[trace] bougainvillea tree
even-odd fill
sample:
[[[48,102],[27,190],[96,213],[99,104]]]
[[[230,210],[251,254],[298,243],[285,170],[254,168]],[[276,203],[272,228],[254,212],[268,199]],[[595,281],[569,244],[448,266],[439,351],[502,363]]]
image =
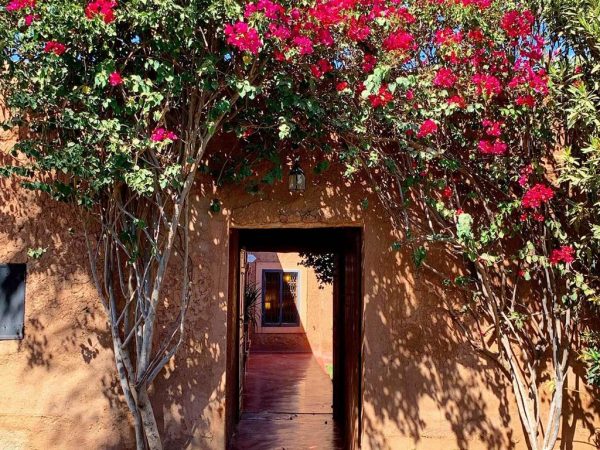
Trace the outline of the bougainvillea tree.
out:
[[[270,52],[289,69],[289,82],[299,93],[308,88],[318,93],[318,105],[309,109],[321,125],[315,130],[312,119],[275,108],[280,122],[279,137],[310,140],[317,130],[317,142],[331,146],[346,164],[346,176],[368,175],[402,238],[393,246],[410,248],[417,267],[439,279],[440,288],[464,292],[463,302],[447,301],[446,310],[467,341],[481,354],[492,360],[512,385],[523,427],[531,449],[554,449],[559,433],[568,373],[581,310],[586,301],[597,302],[596,280],[589,268],[589,256],[565,214],[568,195],[563,191],[552,168],[555,157],[555,135],[562,133],[561,124],[552,123],[553,104],[550,76],[561,40],[552,40],[543,19],[518,3],[487,0],[355,1],[321,1],[307,8],[287,8],[268,0],[246,4],[244,18],[226,27],[227,42],[244,55]],[[445,254],[446,265],[429,263],[427,253]]]
[[[368,176],[401,237],[393,246],[410,248],[417,268],[439,277],[440,285],[465,293],[462,304],[447,303],[447,311],[473,347],[492,360],[511,381],[524,429],[532,448],[552,449],[557,439],[570,354],[582,298],[595,295],[584,270],[586,259],[564,220],[564,197],[551,171],[553,125],[546,115],[552,105],[548,69],[552,62],[552,43],[544,40],[545,27],[533,13],[516,2],[487,0],[321,0],[300,3],[260,0],[240,6],[233,2],[154,0],[115,1],[9,0],[0,16],[2,51],[2,94],[12,114],[8,127],[20,126],[22,138],[14,148],[15,164],[4,168],[3,173],[21,178],[25,186],[84,207],[92,272],[109,318],[120,384],[134,419],[138,448],[162,448],[147,388],[183,342],[185,314],[188,302],[188,196],[212,138],[230,124],[249,142],[276,129],[279,140],[314,142],[333,149],[345,165],[345,176]],[[180,309],[165,336],[156,336],[157,315],[164,297],[163,281],[176,246],[183,263]],[[460,268],[460,275],[428,262],[427,254],[444,251],[450,264]],[[543,415],[541,391],[551,381],[549,413]]]
[[[222,34],[227,15],[238,15],[239,7],[233,2],[146,0],[119,1],[113,0],[10,0],[0,8],[1,76],[1,96],[11,114],[4,126],[9,129],[19,128],[20,140],[11,151],[13,163],[2,168],[2,174],[16,177],[28,188],[45,192],[56,199],[81,206],[92,274],[109,320],[119,381],[134,422],[137,448],[159,449],[163,447],[148,393],[149,386],[184,341],[184,322],[189,301],[188,198],[209,142],[255,95],[256,88],[265,78],[265,63],[257,58],[240,65],[232,63]],[[166,312],[164,282],[175,253],[181,270],[177,292],[181,300],[171,299],[171,307]]]

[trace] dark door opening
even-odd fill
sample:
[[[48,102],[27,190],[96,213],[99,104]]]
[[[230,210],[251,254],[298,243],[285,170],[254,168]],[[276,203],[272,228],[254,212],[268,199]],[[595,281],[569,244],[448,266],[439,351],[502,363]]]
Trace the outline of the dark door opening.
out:
[[[242,292],[247,284],[244,278],[246,273],[247,254],[251,252],[297,252],[333,255],[334,261],[333,282],[332,371],[333,385],[332,394],[333,418],[340,433],[340,445],[334,448],[356,449],[360,447],[362,402],[362,344],[363,340],[362,323],[362,229],[353,227],[342,228],[282,229],[232,229],[230,236],[230,258],[228,312],[228,331],[226,389],[226,445],[230,449],[243,408],[241,400],[244,393],[244,384],[246,360],[244,330],[245,310]],[[264,326],[296,326],[301,313],[290,307],[299,275],[283,269],[265,271],[264,285],[268,292],[262,292],[265,303],[262,307]],[[293,364],[303,364],[301,356],[286,361],[282,360],[286,370],[293,370]],[[254,358],[252,368],[254,377],[259,369],[268,372]]]

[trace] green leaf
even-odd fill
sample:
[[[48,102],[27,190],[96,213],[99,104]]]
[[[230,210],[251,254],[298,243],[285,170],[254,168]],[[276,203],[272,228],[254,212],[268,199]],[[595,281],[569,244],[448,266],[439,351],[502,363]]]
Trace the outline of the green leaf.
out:
[[[416,268],[420,268],[426,259],[427,253],[426,249],[422,246],[420,246],[414,251],[413,256],[413,261],[416,267]]]
[[[27,251],[27,256],[31,258],[37,260],[41,258],[46,252],[48,248],[37,247],[39,248],[29,248]]]
[[[216,213],[220,212],[221,210],[221,201],[218,199],[214,199],[212,200],[209,208],[211,212]]]
[[[468,241],[473,239],[472,227],[473,223],[473,218],[470,214],[466,213],[461,213],[463,214],[458,215],[457,226],[457,235],[460,240],[464,241]]]

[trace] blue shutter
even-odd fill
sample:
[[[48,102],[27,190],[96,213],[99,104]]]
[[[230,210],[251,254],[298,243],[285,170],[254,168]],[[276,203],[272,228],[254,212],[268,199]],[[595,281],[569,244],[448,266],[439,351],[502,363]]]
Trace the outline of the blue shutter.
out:
[[[26,264],[9,264],[5,265],[0,265],[0,340],[19,339],[23,339],[25,291],[26,269]]]

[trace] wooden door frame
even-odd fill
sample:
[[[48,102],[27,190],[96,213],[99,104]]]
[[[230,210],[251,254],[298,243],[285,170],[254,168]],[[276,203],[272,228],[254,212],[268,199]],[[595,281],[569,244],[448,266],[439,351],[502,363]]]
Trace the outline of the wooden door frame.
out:
[[[227,326],[225,440],[228,447],[241,413],[239,405],[239,388],[240,384],[238,368],[239,360],[239,327],[237,321],[239,317],[240,249],[245,248],[249,251],[300,251],[331,252],[339,255],[334,285],[334,334],[333,338],[334,368],[334,417],[342,422],[343,430],[347,449],[360,449],[362,430],[363,376],[364,376],[363,355],[364,330],[363,323],[363,231],[361,227],[315,227],[313,228],[279,228],[265,229],[231,228],[229,235],[229,260]],[[354,296],[349,303],[345,299],[345,286],[342,261],[348,260],[347,256],[353,256],[358,263],[354,270],[352,291]],[[355,379],[345,375],[347,370],[355,372]],[[347,334],[350,329],[354,330],[353,339],[349,340]],[[353,387],[345,384],[350,378],[357,385]],[[354,309],[348,313],[347,302]],[[354,397],[350,400],[346,397],[349,393]],[[343,344],[350,340],[350,346]]]

